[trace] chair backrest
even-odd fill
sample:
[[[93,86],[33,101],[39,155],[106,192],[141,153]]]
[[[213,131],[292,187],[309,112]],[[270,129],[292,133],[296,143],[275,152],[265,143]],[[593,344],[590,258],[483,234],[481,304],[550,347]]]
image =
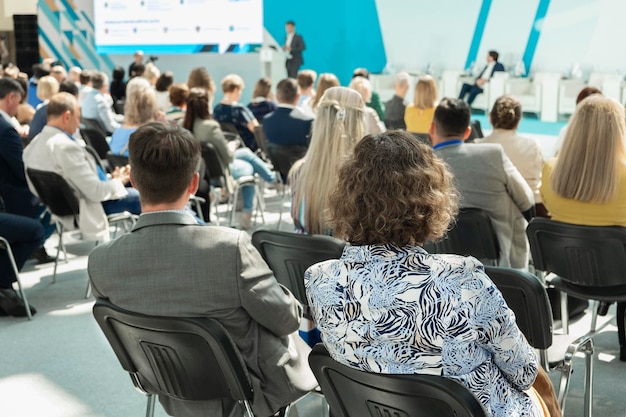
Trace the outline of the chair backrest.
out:
[[[285,232],[265,230],[258,230],[252,234],[252,242],[272,270],[278,282],[287,287],[302,304],[307,304],[304,282],[304,273],[306,269],[314,264],[331,259],[339,259],[347,242],[329,236],[317,235],[305,235]]]
[[[53,214],[60,217],[71,216],[77,216],[79,213],[79,200],[72,188],[63,177],[56,173],[48,171],[43,171],[31,168],[27,168],[27,174],[37,193],[42,203],[48,207]]]
[[[281,146],[270,144],[265,151],[276,171],[278,171],[284,179],[286,179],[291,168],[295,162],[302,158],[306,154],[307,148],[304,146]]]
[[[497,236],[487,212],[481,209],[475,208],[462,208],[459,212],[456,222],[443,239],[435,244],[438,253],[445,253],[456,254],[465,256],[470,255],[486,263],[492,264],[496,265],[500,255],[500,250]]]
[[[117,167],[123,167],[129,164],[129,160],[128,156],[116,154],[112,153],[114,152],[108,151],[106,156],[106,160],[107,160],[112,169],[114,169]]]
[[[254,132],[255,139],[259,148],[264,152],[267,154],[267,139],[264,132],[262,125],[258,125],[254,127]]]
[[[106,159],[107,154],[110,150],[109,145],[106,140],[106,134],[99,129],[88,128],[86,127],[80,129],[81,135],[87,144],[95,149],[101,159]]]
[[[238,134],[238,132],[237,128],[233,123],[227,122],[219,122],[220,126],[222,131],[231,133]]]
[[[510,309],[514,312],[517,325],[526,338],[530,345],[537,349],[546,349],[552,345],[552,312],[546,290],[539,278],[527,272],[509,268],[487,266],[484,270],[500,291]]]
[[[564,223],[542,218],[533,218],[529,224],[526,231],[530,244],[531,253],[535,268],[542,271],[554,273],[567,283],[582,287],[623,287],[626,282],[626,228],[619,226],[583,226]]]
[[[130,373],[135,383],[146,392],[166,396],[180,400],[201,401],[223,398],[231,398],[235,400],[250,400],[254,396],[246,367],[237,348],[224,328],[215,319],[148,316],[123,310],[105,300],[98,299],[92,313],[110,344],[123,368]]]
[[[487,416],[480,403],[466,387],[455,381],[441,376],[412,374],[406,375],[370,373],[348,367],[333,360],[323,345],[317,344],[309,355],[309,364],[329,404],[332,415],[336,417],[469,417]]]
[[[219,186],[225,187],[227,183],[226,180],[227,170],[216,149],[211,143],[202,143],[202,158],[206,165],[207,170],[211,180]]]

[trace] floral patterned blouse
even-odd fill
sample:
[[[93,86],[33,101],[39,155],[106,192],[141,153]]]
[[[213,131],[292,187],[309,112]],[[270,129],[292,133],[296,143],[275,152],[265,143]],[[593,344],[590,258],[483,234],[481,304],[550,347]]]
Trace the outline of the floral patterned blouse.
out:
[[[538,361],[535,353],[516,325],[514,314],[507,306],[501,294],[485,273],[482,264],[473,258],[453,255],[431,255],[418,246],[370,245],[346,247],[341,259],[323,262],[310,267],[305,274],[307,297],[323,342],[334,359],[342,363],[368,372],[406,374],[414,373],[442,375],[462,383],[477,397],[491,417],[543,416],[524,390],[531,388],[538,370]]]

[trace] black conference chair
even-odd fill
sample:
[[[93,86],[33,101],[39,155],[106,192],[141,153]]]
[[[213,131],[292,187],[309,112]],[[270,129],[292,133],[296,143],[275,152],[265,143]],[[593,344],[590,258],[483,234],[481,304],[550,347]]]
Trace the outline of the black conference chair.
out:
[[[272,270],[278,282],[287,287],[305,307],[307,303],[304,282],[304,273],[306,269],[316,263],[332,259],[340,259],[347,242],[328,236],[318,235],[305,235],[286,232],[263,230],[258,230],[252,234],[252,243]],[[307,317],[311,318],[307,311]]]
[[[569,389],[570,377],[573,371],[573,357],[578,352],[583,352],[586,361],[585,378],[584,411],[586,417],[592,417],[593,383],[593,361],[594,345],[591,335],[587,334],[580,337],[573,341],[568,335],[553,335],[552,316],[550,303],[543,283],[534,275],[514,269],[488,266],[484,270],[501,292],[508,306],[515,314],[517,324],[531,346],[539,350],[541,363],[544,368],[549,371],[556,370],[561,372],[560,386],[558,392],[558,398],[560,409],[564,412],[566,397]]]
[[[202,143],[202,157],[205,162],[207,170],[210,176],[210,180],[216,187],[228,189],[229,193],[228,201],[229,219],[229,226],[233,225],[238,198],[240,188],[244,186],[255,186],[256,210],[255,219],[256,221],[256,215],[260,214],[262,222],[265,225],[264,208],[265,204],[258,177],[256,176],[244,176],[234,180],[227,169],[225,164],[221,159],[218,152],[212,144],[208,143]],[[217,208],[218,201],[216,201],[215,211],[217,224],[219,225],[219,214]],[[230,180],[234,186],[231,191],[228,186]]]
[[[535,268],[548,274],[546,278],[549,284],[561,292],[561,312],[568,312],[566,294],[582,299],[606,302],[618,301],[617,322],[619,341],[622,352],[626,353],[625,327],[626,289],[626,228],[619,226],[583,226],[564,223],[542,218],[534,218],[529,224],[526,231],[530,244],[531,253]],[[597,309],[593,308],[591,331],[596,332]],[[561,314],[564,331],[568,332],[568,314]]]
[[[32,320],[32,316],[29,305],[23,286],[21,282],[18,268],[10,245],[7,239],[1,236],[0,237],[0,250],[6,251],[11,265],[17,281],[20,297],[22,298],[25,308],[28,320]]]
[[[27,174],[36,191],[39,198],[43,204],[47,206],[51,213],[58,218],[67,217],[73,217],[74,221],[74,226],[78,228],[79,204],[79,200],[71,186],[63,177],[56,173],[48,171],[44,171],[31,168],[27,168]],[[127,211],[122,213],[115,213],[107,216],[108,224],[115,225],[121,224],[127,232],[135,222],[133,215]],[[62,249],[66,255],[66,252],[63,241],[63,235],[64,227],[62,222],[57,220],[56,222],[59,241],[52,279],[52,283],[56,283],[56,276],[60,251]],[[87,299],[91,293],[91,287],[89,281],[85,296]]]
[[[406,375],[370,373],[348,367],[332,359],[323,345],[317,344],[309,355],[309,363],[329,404],[332,415],[338,417],[478,417],[487,415],[481,404],[467,388],[453,380],[441,376],[412,374]]]
[[[106,155],[106,159],[111,169],[114,169],[118,167],[123,167],[129,164],[129,160],[128,156],[116,154],[110,151],[108,151]]]
[[[226,398],[231,398],[242,406],[245,417],[254,417],[250,402],[253,398],[253,391],[247,369],[237,348],[224,328],[216,320],[208,318],[163,317],[151,316],[125,311],[105,300],[98,299],[93,309],[93,314],[117,357],[123,369],[129,373],[134,385],[148,396],[146,417],[154,416],[155,395],[164,395],[178,400],[193,401],[203,401]]]
[[[81,135],[87,144],[95,149],[100,159],[105,160],[107,154],[110,150],[109,144],[106,140],[107,132],[105,132],[98,121],[94,119],[81,119],[80,129]]]
[[[441,253],[454,254],[466,256],[470,255],[478,259],[485,264],[493,265],[497,265],[500,257],[500,249],[497,237],[489,216],[486,211],[476,208],[461,208],[455,223],[443,240],[434,243],[436,253]]]

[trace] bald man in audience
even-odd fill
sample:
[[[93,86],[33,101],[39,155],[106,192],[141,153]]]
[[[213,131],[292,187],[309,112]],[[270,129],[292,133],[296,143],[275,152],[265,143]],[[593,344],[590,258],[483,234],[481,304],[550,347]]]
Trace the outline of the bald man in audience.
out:
[[[270,416],[317,385],[307,363],[307,357],[310,350],[297,334],[303,307],[290,292],[276,281],[272,272],[252,244],[247,232],[219,226],[200,227],[194,219],[183,211],[189,199],[197,190],[199,179],[198,169],[201,156],[200,144],[190,132],[180,127],[161,123],[150,123],[138,128],[131,136],[129,142],[129,156],[132,167],[131,180],[140,192],[143,212],[131,232],[94,249],[89,256],[88,271],[95,297],[106,299],[123,309],[149,315],[208,317],[220,322],[236,344],[249,371],[253,392],[252,408],[255,416]],[[169,415],[180,417],[227,416],[235,404],[228,401],[187,401],[161,396],[160,401]]]
[[[109,83],[109,78],[104,72],[96,72],[91,77],[91,84],[92,90],[87,93],[82,103],[81,108],[83,118],[97,120],[104,132],[110,134],[116,129],[120,127],[123,120],[123,115],[116,115],[112,108],[113,101],[108,91]]]
[[[501,251],[499,266],[518,268],[526,268],[528,264],[528,255],[529,247],[525,232],[531,209],[534,205],[533,191],[506,155],[500,144],[463,144],[471,132],[470,123],[470,109],[467,103],[459,99],[444,98],[436,108],[429,133],[436,154],[448,164],[454,174],[456,186],[461,195],[460,206],[483,209],[489,214],[496,233]]]

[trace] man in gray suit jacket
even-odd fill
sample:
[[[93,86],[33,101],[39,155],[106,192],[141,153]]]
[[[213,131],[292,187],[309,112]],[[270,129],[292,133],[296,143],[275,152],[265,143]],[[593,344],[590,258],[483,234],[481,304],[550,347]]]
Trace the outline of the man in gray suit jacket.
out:
[[[96,297],[103,298],[124,309],[150,315],[181,316],[204,316],[216,319],[225,327],[238,347],[249,370],[254,389],[253,410],[256,416],[269,416],[317,385],[307,363],[308,347],[297,335],[302,311],[301,305],[288,290],[277,283],[271,271],[251,243],[247,233],[228,228],[198,225],[193,217],[183,211],[190,195],[195,194],[199,179],[200,144],[190,133],[180,127],[157,123],[151,123],[139,128],[130,138],[129,147],[132,183],[141,192],[142,214],[131,232],[93,250],[89,257],[88,272]],[[160,402],[168,413],[177,417],[227,415],[231,405],[217,401],[187,402],[160,396]]]
[[[526,268],[528,261],[528,252],[529,248],[525,233],[527,222],[525,218],[534,203],[533,192],[519,172],[508,158],[499,144],[462,144],[470,133],[470,110],[467,104],[459,99],[444,98],[436,109],[429,133],[436,153],[448,164],[455,176],[455,183],[461,195],[461,207],[470,207],[484,209],[489,215],[497,235],[501,251],[499,265],[516,268]]]

